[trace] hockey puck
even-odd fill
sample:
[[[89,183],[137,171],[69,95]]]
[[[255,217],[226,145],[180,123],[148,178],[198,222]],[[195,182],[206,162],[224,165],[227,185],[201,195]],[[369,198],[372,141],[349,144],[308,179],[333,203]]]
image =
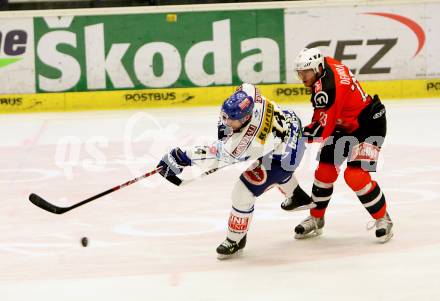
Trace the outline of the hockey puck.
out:
[[[87,237],[83,237],[81,240],[81,244],[83,247],[87,247],[88,243],[88,238]]]

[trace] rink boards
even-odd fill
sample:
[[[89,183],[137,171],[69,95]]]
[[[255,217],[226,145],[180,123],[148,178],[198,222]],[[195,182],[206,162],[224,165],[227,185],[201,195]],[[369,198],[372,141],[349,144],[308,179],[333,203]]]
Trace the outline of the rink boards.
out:
[[[440,94],[440,44],[437,39],[440,34],[440,2],[433,0],[419,0],[382,1],[374,5],[352,1],[286,1],[245,4],[235,8],[227,4],[193,6],[189,5],[156,7],[14,12],[0,13],[0,113],[36,112],[187,107],[218,105],[242,82],[257,84],[264,95],[281,103],[306,102],[311,93],[301,85],[295,75],[294,59],[302,48],[319,47],[322,53],[346,64],[367,93],[380,95],[382,99],[438,98]]]
[[[222,86],[220,87],[202,87],[134,90],[75,92],[1,95],[0,96],[0,113],[18,113],[64,111],[99,110],[152,108],[171,107],[217,106],[234,91],[235,86]],[[422,98],[440,98],[440,79],[428,80],[411,80],[377,81],[366,82],[362,83],[364,90],[371,95],[377,94],[383,99],[392,99],[396,100]],[[310,98],[310,92],[301,84],[274,84],[272,85],[258,85],[264,95],[280,103],[296,103],[307,102]]]

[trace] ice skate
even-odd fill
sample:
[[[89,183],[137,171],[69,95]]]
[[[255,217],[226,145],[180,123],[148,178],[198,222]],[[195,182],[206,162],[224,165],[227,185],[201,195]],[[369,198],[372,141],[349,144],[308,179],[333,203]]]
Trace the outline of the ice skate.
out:
[[[246,234],[238,243],[228,238],[221,244],[217,247],[218,259],[221,259],[219,260],[230,258],[234,256],[239,255],[242,251],[246,244]]]
[[[284,202],[281,203],[281,208],[287,211],[297,211],[309,209],[317,207],[316,206],[316,205],[308,195],[303,191],[299,185],[298,185],[296,189],[294,191],[291,197],[286,198]]]
[[[367,230],[370,230],[376,227],[375,235],[380,243],[385,243],[389,241],[393,236],[392,227],[393,227],[393,223],[388,213],[386,213],[383,218],[380,218],[367,225]]]
[[[295,239],[304,239],[309,238],[323,234],[322,233],[322,228],[323,228],[325,224],[324,217],[320,218],[316,218],[312,216],[309,216],[303,221],[298,225],[295,228]]]

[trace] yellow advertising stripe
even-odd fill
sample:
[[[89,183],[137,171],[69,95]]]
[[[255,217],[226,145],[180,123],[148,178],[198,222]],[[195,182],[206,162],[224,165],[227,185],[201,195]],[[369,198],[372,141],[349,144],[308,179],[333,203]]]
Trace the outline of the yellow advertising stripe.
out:
[[[72,111],[83,110],[112,109],[136,109],[149,108],[172,107],[202,106],[205,105],[218,105],[229,95],[234,91],[232,87],[223,87],[197,88],[181,88],[137,90],[111,91],[67,93],[66,98],[66,110]]]
[[[0,113],[15,113],[38,112],[61,111],[65,111],[65,94],[61,93],[45,93],[43,94],[26,94],[4,95],[0,95]]]
[[[218,106],[231,94],[235,91],[236,86],[223,86],[219,87],[174,88],[158,89],[104,91],[82,92],[50,93],[7,95],[0,95],[0,113],[17,113],[40,112],[69,111],[96,110],[129,109],[161,108],[168,107]],[[371,81],[361,83],[365,91],[371,95],[377,94],[383,99],[440,98],[440,79],[419,80]],[[269,85],[258,85],[266,97],[280,103],[295,103],[308,101],[311,93],[301,84],[271,84]]]
[[[10,95],[0,95],[0,113],[52,112],[57,111],[107,110],[118,109],[138,109],[168,107],[179,107],[221,105],[222,101],[235,91],[235,87],[231,86],[224,86],[220,87],[184,88],[133,90],[104,91],[82,92],[52,93]]]
[[[428,98],[435,98],[440,97],[440,79],[424,79],[420,80],[405,80],[383,81],[372,81],[361,83],[365,91],[371,95],[378,94],[381,99],[395,99]]]
[[[361,82],[363,89],[370,95],[378,94],[381,99],[402,99],[425,98],[440,98],[440,79],[423,79],[421,80],[404,80],[382,81],[371,81]],[[272,85],[260,85],[261,93],[267,97],[279,103],[291,103],[303,101],[308,101],[310,98],[310,92],[306,91],[302,84],[276,84]]]

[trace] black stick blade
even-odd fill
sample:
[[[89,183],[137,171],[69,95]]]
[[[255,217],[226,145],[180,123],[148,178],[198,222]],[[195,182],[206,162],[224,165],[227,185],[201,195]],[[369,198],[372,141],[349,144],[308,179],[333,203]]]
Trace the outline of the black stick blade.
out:
[[[38,207],[47,211],[56,214],[61,214],[69,210],[68,209],[68,208],[59,207],[52,204],[48,202],[39,196],[33,193],[29,195],[29,198],[30,202],[31,202]]]

